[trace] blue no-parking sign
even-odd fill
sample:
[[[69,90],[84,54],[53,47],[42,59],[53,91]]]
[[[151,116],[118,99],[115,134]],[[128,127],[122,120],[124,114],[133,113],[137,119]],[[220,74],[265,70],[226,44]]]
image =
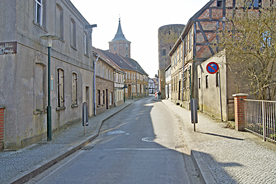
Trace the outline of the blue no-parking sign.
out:
[[[214,62],[211,62],[207,64],[206,68],[207,72],[211,74],[216,74],[214,73],[218,72],[219,68],[218,64]]]

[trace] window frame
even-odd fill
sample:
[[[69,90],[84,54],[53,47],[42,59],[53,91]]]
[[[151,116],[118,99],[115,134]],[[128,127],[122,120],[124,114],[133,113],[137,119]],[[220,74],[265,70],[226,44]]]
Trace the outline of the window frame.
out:
[[[57,97],[58,97],[57,100],[57,106],[58,108],[62,108],[65,107],[64,88],[65,84],[64,86],[65,83],[63,82],[65,81],[64,78],[64,70],[62,68],[58,68],[57,71]]]
[[[71,47],[75,48],[76,50],[76,23],[74,19],[72,17],[70,20],[70,41]]]
[[[64,38],[64,23],[63,23],[64,21],[63,16],[64,18],[63,13],[63,9],[60,4],[57,3],[56,6],[56,19],[59,19],[59,25],[56,20],[56,32],[60,39],[63,40]],[[57,13],[57,8],[60,11],[58,12]],[[58,32],[57,27],[59,27],[59,31]],[[59,16],[58,14],[59,12]]]
[[[43,26],[43,0],[35,0],[35,21],[38,25]],[[38,12],[40,15],[39,19],[38,17]],[[37,8],[40,7],[40,9]]]
[[[78,104],[78,100],[77,100],[78,98],[77,93],[78,89],[77,91],[78,87],[77,89],[77,73],[73,72],[72,75],[72,105],[76,105]],[[74,82],[75,80],[75,84]],[[75,90],[75,94],[74,92]]]
[[[84,50],[84,55],[88,56],[88,45],[87,41],[88,43],[87,34],[84,30],[83,38],[83,42],[84,46],[83,44]]]

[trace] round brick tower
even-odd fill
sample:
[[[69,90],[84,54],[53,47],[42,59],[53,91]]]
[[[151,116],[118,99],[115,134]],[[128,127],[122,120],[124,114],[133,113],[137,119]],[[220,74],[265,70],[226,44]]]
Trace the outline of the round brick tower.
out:
[[[170,24],[172,25],[167,25],[163,26],[158,29],[158,43],[159,63],[159,90],[161,91],[162,99],[166,98],[165,97],[165,68],[171,63],[170,58],[168,55],[169,52],[179,37],[185,26],[186,25],[180,24]]]

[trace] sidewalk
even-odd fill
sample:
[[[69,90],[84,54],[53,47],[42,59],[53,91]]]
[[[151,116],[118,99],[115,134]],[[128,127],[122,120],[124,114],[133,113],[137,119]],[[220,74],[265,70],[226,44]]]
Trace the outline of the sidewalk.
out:
[[[109,118],[122,110],[133,103],[136,100],[127,100],[125,103],[117,107],[112,108],[100,114],[89,119],[89,126],[86,126],[86,133],[84,136],[84,128],[82,125],[82,121],[72,126],[53,135],[52,141],[48,142],[45,140],[33,145],[15,152],[0,152],[0,183],[23,183],[27,181],[36,175],[40,173],[48,168],[71,154],[80,149],[90,142],[98,136],[102,123]]]
[[[198,115],[199,122],[196,126],[196,132],[194,132],[194,128],[190,121],[191,112],[183,108],[182,108],[167,100],[161,100],[165,105],[183,121],[184,129],[184,135],[190,150],[193,159],[194,159],[199,170],[206,183],[226,183],[257,184],[269,184],[276,183],[276,144],[267,142],[263,142],[261,138],[249,132],[239,132],[233,129],[225,128],[226,124],[214,119],[211,117],[199,112]]]

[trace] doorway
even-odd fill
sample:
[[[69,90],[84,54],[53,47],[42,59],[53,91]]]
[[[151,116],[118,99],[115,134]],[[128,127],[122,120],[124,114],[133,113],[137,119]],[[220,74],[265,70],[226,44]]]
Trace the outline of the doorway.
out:
[[[89,88],[90,87],[86,86],[86,98],[87,108],[88,116],[90,116],[90,114],[89,111],[90,113],[89,108],[90,107],[89,100]]]

